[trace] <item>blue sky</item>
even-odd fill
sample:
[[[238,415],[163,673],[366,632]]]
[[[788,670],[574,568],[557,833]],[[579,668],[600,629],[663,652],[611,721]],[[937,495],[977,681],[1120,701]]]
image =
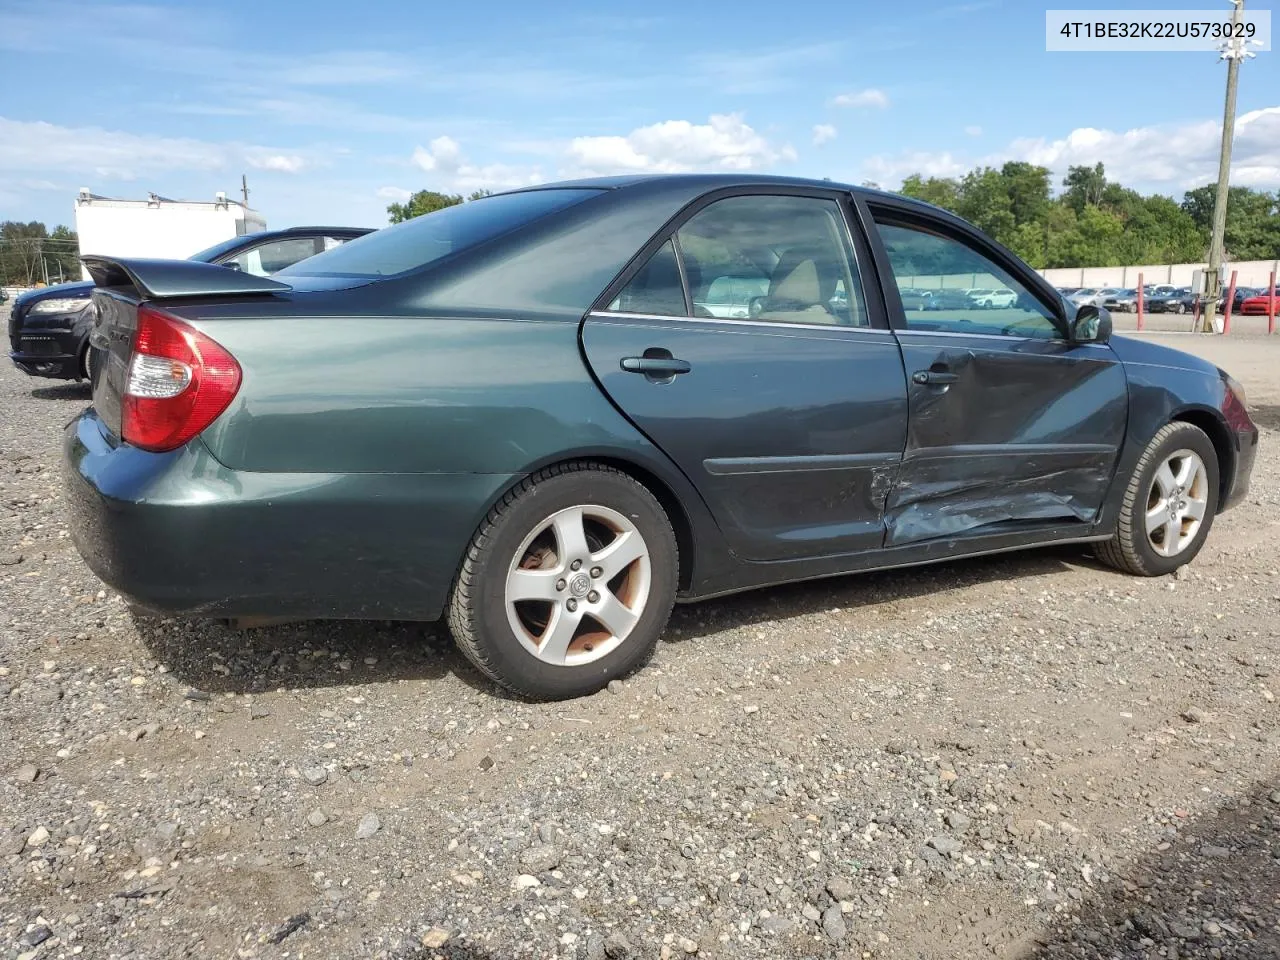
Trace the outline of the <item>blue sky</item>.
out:
[[[82,185],[107,196],[211,199],[218,189],[235,195],[242,171],[249,179],[252,203],[274,227],[315,221],[382,226],[387,203],[418,189],[494,189],[591,173],[740,169],[896,185],[910,171],[951,176],[979,163],[1028,158],[1062,173],[1068,164],[1104,161],[1113,177],[1141,189],[1175,194],[1215,177],[1225,66],[1211,53],[1046,53],[1043,5],[1017,0],[927,0],[917,3],[736,0],[732,3],[510,2],[241,2],[100,3],[6,0],[0,6],[0,218],[71,223],[75,191]],[[1280,72],[1273,52],[1264,52],[1242,68],[1235,182],[1280,189]],[[1165,0],[1162,8],[1229,9],[1224,2]]]

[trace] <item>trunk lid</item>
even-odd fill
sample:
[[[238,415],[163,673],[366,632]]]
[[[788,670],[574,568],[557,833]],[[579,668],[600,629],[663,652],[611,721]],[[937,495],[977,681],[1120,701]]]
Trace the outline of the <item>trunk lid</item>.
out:
[[[137,339],[140,306],[176,298],[208,297],[220,300],[228,297],[286,293],[293,289],[289,284],[203,262],[83,257],[83,261],[97,285],[91,297],[95,316],[89,340],[90,350],[89,366],[93,405],[114,441],[120,441],[124,397],[129,383],[130,369]]]
[[[120,438],[122,397],[128,381],[128,372],[136,334],[139,299],[120,292],[100,288],[94,291],[92,298],[95,317],[89,340],[89,367],[93,406],[115,440]]]

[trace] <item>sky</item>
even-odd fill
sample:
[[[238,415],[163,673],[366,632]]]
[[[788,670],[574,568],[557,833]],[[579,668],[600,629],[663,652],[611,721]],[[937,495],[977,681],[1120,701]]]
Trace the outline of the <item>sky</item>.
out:
[[[1060,179],[1069,164],[1104,162],[1110,178],[1142,190],[1175,195],[1216,178],[1226,67],[1213,52],[1046,53],[1045,5],[1019,0],[920,0],[910,3],[817,0],[629,3],[505,0],[464,3],[310,0],[97,3],[80,0],[0,0],[0,218],[73,224],[77,189],[111,197],[211,200],[219,189],[237,197],[242,173],[248,176],[251,203],[273,228],[308,223],[384,226],[387,204],[422,188],[454,192],[505,188],[584,175],[680,171],[754,171],[896,187],[911,172],[952,177],[974,166],[1020,159],[1046,165]],[[1233,183],[1280,189],[1280,53],[1263,52],[1241,68]],[[1149,7],[1230,10],[1221,0],[1164,0]]]

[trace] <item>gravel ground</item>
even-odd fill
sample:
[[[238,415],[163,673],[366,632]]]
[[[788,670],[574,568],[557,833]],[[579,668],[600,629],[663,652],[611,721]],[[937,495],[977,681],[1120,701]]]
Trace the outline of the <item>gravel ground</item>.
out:
[[[1275,405],[1259,408],[1265,434],[1250,501],[1220,518],[1200,559],[1178,577],[1143,581],[1103,570],[1077,549],[1053,550],[784,588],[679,609],[653,666],[589,700],[542,706],[512,700],[477,677],[436,625],[309,623],[238,632],[212,622],[136,621],[81,563],[65,531],[58,474],[60,427],[88,402],[83,388],[43,385],[5,368],[0,381],[0,957],[176,958],[181,957],[608,958],[1280,957],[1280,650],[1276,638],[1280,449]],[[1248,352],[1268,351],[1276,371],[1280,347],[1260,340]],[[1245,383],[1275,398],[1275,383]]]

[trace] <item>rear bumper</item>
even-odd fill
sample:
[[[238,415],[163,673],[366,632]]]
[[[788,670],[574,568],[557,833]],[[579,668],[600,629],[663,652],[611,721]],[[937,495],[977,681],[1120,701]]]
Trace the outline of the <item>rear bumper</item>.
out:
[[[1250,430],[1236,431],[1233,438],[1235,445],[1234,467],[1219,510],[1226,510],[1240,503],[1248,494],[1252,470],[1256,459],[1259,434],[1256,427]]]
[[[215,460],[199,440],[173,453],[153,454],[114,442],[92,409],[67,426],[64,441],[64,462],[72,539],[93,572],[137,607],[172,616],[326,618],[433,620],[440,616],[464,549],[490,504],[515,478],[488,474],[261,474],[230,470]]]

